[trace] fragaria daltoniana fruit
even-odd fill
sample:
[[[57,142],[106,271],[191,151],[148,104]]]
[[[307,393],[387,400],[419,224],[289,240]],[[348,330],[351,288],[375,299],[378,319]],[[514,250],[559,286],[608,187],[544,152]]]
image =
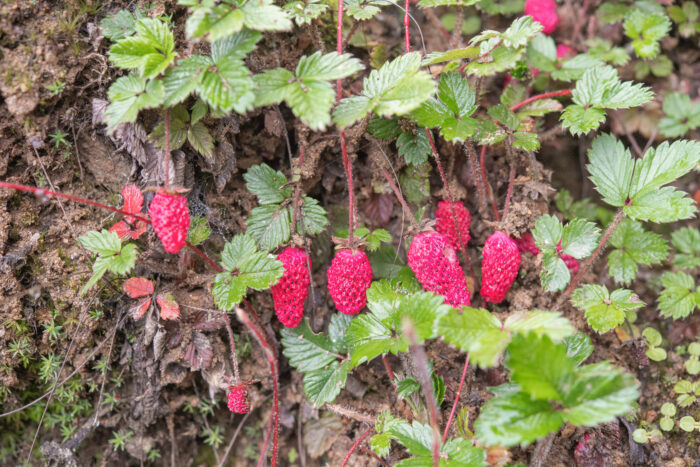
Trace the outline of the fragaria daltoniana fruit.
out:
[[[524,11],[525,15],[529,15],[536,21],[540,23],[543,27],[542,33],[549,34],[555,30],[559,22],[559,18],[557,14],[557,8],[554,0],[526,0]]]
[[[575,55],[576,51],[572,48],[571,47],[564,44],[559,44],[556,48],[556,57],[559,59],[565,58],[570,55]]]
[[[435,213],[436,221],[435,227],[436,231],[446,237],[454,249],[465,248],[470,238],[469,232],[471,217],[468,210],[461,201],[453,203],[455,216],[453,216],[453,212],[449,201],[440,201]],[[456,217],[459,230],[459,238],[455,225],[454,218]]]
[[[303,249],[294,247],[287,247],[276,257],[284,265],[284,274],[277,283],[270,288],[274,304],[274,308],[279,321],[286,327],[293,328],[297,326],[303,318],[305,301],[308,295],[308,289],[310,281],[307,265],[307,255]]]
[[[365,307],[367,299],[366,290],[371,286],[372,272],[369,260],[364,252],[360,250],[343,249],[336,253],[327,272],[328,289],[337,309],[345,314],[354,315],[358,313]]]
[[[481,296],[488,302],[499,303],[504,299],[506,294],[511,287],[517,275],[518,270],[521,263],[521,256],[520,251],[516,242],[503,232],[496,231],[486,240],[483,251]]]
[[[171,253],[179,253],[185,244],[190,224],[190,218],[186,198],[180,195],[163,192],[158,192],[154,197],[149,206],[149,215],[151,219],[153,227],[158,237],[161,241],[166,252]]]
[[[249,413],[250,409],[247,398],[248,393],[245,386],[231,386],[229,391],[227,395],[228,400],[227,405],[229,410],[234,413],[239,414],[244,414]]]
[[[444,296],[446,304],[456,307],[470,304],[470,294],[463,271],[458,261],[456,253],[448,238],[439,232],[424,232],[414,236],[408,252],[408,265],[426,290]]]

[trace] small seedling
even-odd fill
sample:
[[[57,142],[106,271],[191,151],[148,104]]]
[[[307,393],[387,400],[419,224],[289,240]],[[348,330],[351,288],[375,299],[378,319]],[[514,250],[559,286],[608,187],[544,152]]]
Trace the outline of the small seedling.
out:
[[[125,450],[126,444],[130,442],[134,432],[130,430],[123,433],[121,432],[113,432],[113,438],[110,439],[109,442],[113,446],[114,450],[119,451]]]
[[[658,423],[662,431],[671,431],[675,425],[675,421],[673,419],[677,412],[676,406],[672,403],[668,402],[663,404],[660,410],[663,416]]]
[[[665,349],[659,347],[662,343],[662,336],[656,329],[652,328],[647,328],[641,333],[647,341],[647,349],[645,352],[648,358],[654,361],[662,361],[667,358],[667,354]]]
[[[51,144],[53,142],[55,149],[62,145],[67,148],[72,147],[72,143],[67,140],[68,133],[64,133],[58,128],[55,133],[49,135]]]
[[[55,80],[52,84],[47,86],[47,90],[49,90],[51,94],[51,96],[59,96],[64,92],[66,85],[66,83],[60,80]]]
[[[686,407],[694,403],[700,395],[700,380],[693,383],[687,380],[681,380],[675,384],[673,390],[678,395],[677,400],[680,407]]]
[[[641,444],[645,444],[651,441],[655,441],[661,438],[662,436],[661,432],[653,427],[649,430],[642,428],[637,428],[633,433],[633,439],[636,443]]]
[[[687,372],[691,375],[697,375],[700,371],[700,342],[692,342],[688,347],[688,353],[690,356],[685,363],[685,367]]]
[[[679,427],[684,431],[689,432],[696,430],[700,431],[700,422],[696,422],[692,416],[685,416],[680,419],[679,423]]]

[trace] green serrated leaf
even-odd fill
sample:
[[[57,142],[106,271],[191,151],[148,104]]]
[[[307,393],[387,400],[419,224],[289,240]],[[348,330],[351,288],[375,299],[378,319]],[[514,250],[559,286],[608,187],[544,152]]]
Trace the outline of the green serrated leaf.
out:
[[[419,165],[425,163],[432,152],[431,146],[424,128],[419,128],[414,131],[405,131],[400,134],[396,142],[398,153],[405,159],[408,164],[415,165]]]
[[[227,242],[224,246],[222,254],[222,264],[228,271],[233,271],[239,268],[243,259],[257,252],[255,241],[251,235],[247,234],[240,234],[233,237],[231,241]]]
[[[650,58],[656,56],[660,51],[659,41],[669,33],[671,25],[670,19],[662,14],[650,14],[649,12],[639,9],[633,9],[626,17],[623,24],[626,36],[633,39],[632,46],[638,56],[642,58]]]
[[[135,20],[132,14],[126,10],[119,10],[116,14],[103,18],[100,22],[101,31],[103,36],[115,42],[129,36],[135,32]]]
[[[175,57],[173,34],[168,24],[156,18],[142,18],[135,22],[134,35],[123,38],[112,45],[109,51],[109,58],[117,68],[137,69],[141,78],[150,78],[155,77],[165,70]]]
[[[632,180],[629,196],[634,203],[638,197],[642,197],[675,180],[692,170],[700,161],[700,143],[695,141],[681,140],[669,144],[666,140],[656,148],[649,148],[642,159],[636,164]]]
[[[237,276],[233,276],[229,270],[216,275],[214,279],[214,285],[212,289],[212,295],[218,308],[224,311],[232,311],[236,305],[240,303],[247,290],[243,281],[239,280]]]
[[[111,256],[120,252],[122,247],[120,238],[116,232],[110,232],[104,229],[100,232],[94,231],[90,231],[78,239],[82,246],[87,249],[103,256]]]
[[[587,134],[592,130],[598,128],[605,119],[605,110],[595,107],[586,107],[579,105],[569,105],[563,110],[561,117],[562,127],[569,130],[573,136],[577,136],[581,134]]]
[[[561,248],[563,253],[571,256],[577,259],[582,259],[591,255],[597,246],[600,231],[593,222],[588,221],[584,219],[574,219],[564,227],[561,242]]]
[[[540,275],[543,288],[548,292],[552,292],[562,290],[567,286],[571,279],[571,274],[565,262],[558,256],[556,252],[550,251],[542,252],[542,270]]]
[[[328,337],[335,352],[340,353],[346,353],[348,349],[345,340],[345,334],[348,327],[352,320],[352,316],[346,315],[341,313],[332,314],[330,321],[328,331]]]
[[[322,370],[332,363],[336,361],[337,357],[334,353],[336,347],[330,338],[321,334],[314,334],[309,325],[305,317],[297,328],[284,328],[281,332],[282,337],[281,341],[284,356],[288,359],[290,364],[299,371],[306,373],[313,371]]]
[[[283,8],[287,11],[292,18],[296,22],[297,26],[301,26],[309,24],[315,19],[319,17],[323,12],[327,10],[328,5],[320,4],[318,0],[310,0],[307,2],[297,0],[285,4]],[[350,14],[348,7],[347,13]]]
[[[260,204],[277,204],[292,196],[292,192],[290,187],[284,187],[287,183],[287,179],[282,172],[276,171],[265,163],[253,166],[245,173],[243,177],[246,182],[246,189],[257,196]]]
[[[673,261],[675,267],[682,269],[693,269],[700,266],[700,230],[690,227],[684,227],[673,232],[671,238],[672,245],[680,252],[675,254]]]
[[[346,360],[342,364],[335,361],[325,368],[305,373],[303,378],[304,386],[304,391],[307,396],[310,403],[316,407],[320,407],[326,403],[332,403],[345,385],[349,371],[351,370],[350,362]]]
[[[298,222],[297,229],[298,232],[302,232],[307,235],[316,235],[324,231],[329,224],[325,209],[320,205],[316,199],[304,195],[302,195],[303,205],[301,209],[302,214],[301,218]],[[293,207],[290,206],[289,211],[289,215],[292,216],[292,211]]]
[[[461,315],[457,309],[450,310],[435,322],[436,332],[447,342],[470,354],[473,361],[480,366],[485,368],[496,366],[509,340],[508,333],[501,329],[501,321],[486,310],[467,307],[462,307]]]
[[[576,306],[585,310],[585,316],[590,326],[599,333],[603,333],[613,329],[623,323],[626,316],[626,312],[640,308],[645,304],[632,291],[625,289],[618,289],[610,293],[606,287],[599,285],[591,284],[587,284],[577,289],[572,293],[572,303]]]
[[[540,251],[555,251],[556,247],[562,239],[563,230],[564,230],[562,223],[554,216],[550,215],[541,215],[535,222],[535,228],[532,232],[533,237],[536,245]]]
[[[513,146],[527,151],[537,151],[540,147],[540,142],[537,133],[521,132],[515,132],[514,137]]]
[[[584,333],[580,332],[567,337],[563,342],[567,349],[567,356],[575,361],[578,366],[589,357],[593,353],[594,347],[591,342],[591,338]]]
[[[108,131],[112,133],[119,123],[136,121],[139,111],[143,109],[157,107],[164,101],[164,92],[163,83],[158,80],[151,80],[147,81],[133,73],[119,78],[109,87],[108,94],[110,104],[105,111],[105,118],[108,124]]]
[[[668,246],[662,237],[652,232],[645,232],[641,223],[630,219],[624,219],[610,238],[610,244],[616,248],[608,254],[608,265],[611,276],[618,282],[627,284],[635,278],[637,274],[638,264],[648,265],[657,264],[665,260],[668,254]]]
[[[623,210],[625,214],[634,219],[659,223],[668,223],[694,216],[697,209],[694,200],[686,196],[686,193],[676,190],[670,187],[664,187],[640,196],[636,196],[633,205],[624,206]]]
[[[695,285],[693,277],[683,272],[668,272],[661,276],[661,283],[664,288],[659,295],[658,307],[660,312],[665,316],[674,318],[675,319],[684,318],[690,315],[698,304],[698,294],[694,293]]]
[[[610,134],[600,134],[593,142],[588,152],[589,162],[587,168],[593,183],[605,202],[613,206],[620,207],[625,205],[629,193],[632,176],[635,164],[628,149],[618,140]]]
[[[205,217],[197,216],[192,216],[191,218],[190,227],[188,231],[187,241],[193,245],[197,245],[202,243],[209,238],[211,234],[211,230]]]

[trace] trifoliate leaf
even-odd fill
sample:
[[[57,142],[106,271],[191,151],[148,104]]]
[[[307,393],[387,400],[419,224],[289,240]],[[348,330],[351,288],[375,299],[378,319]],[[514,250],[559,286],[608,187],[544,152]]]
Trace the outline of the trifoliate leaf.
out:
[[[626,316],[626,312],[640,308],[645,304],[631,291],[626,289],[618,289],[610,293],[606,287],[599,285],[591,284],[587,284],[577,289],[572,293],[572,303],[585,311],[585,316],[588,323],[596,332],[603,333],[613,329],[623,323]]]
[[[584,219],[574,219],[564,227],[561,240],[561,248],[563,253],[571,256],[577,259],[582,259],[591,255],[597,246],[598,239],[600,235],[600,231],[593,222],[588,221]]]
[[[573,136],[577,136],[581,134],[586,134],[599,127],[602,122],[605,121],[605,110],[595,107],[586,107],[579,105],[573,104],[566,107],[561,115],[562,127],[569,130]]]
[[[664,316],[671,317],[675,319],[685,318],[691,314],[699,302],[700,294],[694,292],[695,286],[695,282],[692,276],[682,272],[668,272],[661,276],[661,283],[664,288],[659,295],[658,308]]]
[[[348,327],[352,320],[352,316],[346,315],[341,313],[332,314],[328,329],[328,336],[335,352],[340,353],[346,353],[348,349],[345,340],[345,334]]]
[[[607,260],[610,274],[617,282],[628,284],[637,277],[638,264],[647,265],[656,264],[665,260],[668,254],[668,246],[662,237],[652,232],[645,232],[641,223],[630,219],[624,219],[617,228],[610,238],[610,244],[616,248],[609,253]]]
[[[304,195],[302,196],[303,204],[301,208],[301,217],[298,222],[297,229],[298,232],[302,232],[307,235],[316,235],[324,231],[328,224],[328,220],[325,209],[321,207],[316,199]],[[290,219],[292,216],[292,206],[290,206],[289,211]]]
[[[111,133],[120,122],[135,122],[139,111],[143,109],[157,107],[163,102],[164,96],[163,82],[156,80],[151,80],[147,81],[133,73],[119,78],[109,87],[108,94],[110,103],[105,112],[105,117],[108,124],[108,131]]]
[[[685,227],[672,232],[671,241],[673,245],[678,251],[674,256],[673,260],[674,266],[680,269],[692,269],[700,266],[700,232],[697,228]]]
[[[425,72],[420,70],[421,62],[420,54],[413,52],[403,55],[392,61],[386,63],[378,70],[373,70],[363,83],[363,92],[361,96],[355,96],[341,100],[333,113],[333,121],[341,127],[346,127],[365,116],[368,112],[372,111],[381,116],[402,115],[418,107],[434,93],[435,84],[431,76]]]
[[[561,240],[563,232],[563,225],[555,216],[549,215],[541,215],[535,222],[535,228],[532,232],[536,246],[541,250],[554,250]]]
[[[134,35],[123,38],[111,46],[108,56],[117,68],[137,69],[141,78],[150,78],[155,77],[165,70],[175,57],[173,34],[168,24],[156,18],[144,18],[136,21]]]
[[[245,173],[243,177],[246,182],[246,189],[257,196],[260,204],[277,204],[281,203],[286,199],[292,196],[292,188],[283,186],[287,184],[287,179],[282,172],[276,171],[265,163],[253,166]]]
[[[537,151],[540,147],[540,142],[537,133],[523,132],[516,132],[512,135],[514,136],[513,146],[527,151]]]
[[[662,14],[651,14],[640,9],[633,9],[627,16],[623,24],[626,36],[633,39],[632,46],[638,56],[642,58],[650,58],[656,56],[660,51],[659,41],[669,33],[671,25],[670,19]]]
[[[589,162],[587,168],[596,189],[602,196],[604,201],[613,206],[624,206],[627,200],[634,167],[634,162],[628,149],[618,140],[610,134],[600,134],[593,142],[588,152]]]
[[[621,47],[613,47],[610,42],[601,38],[594,38],[586,41],[588,48],[587,54],[592,57],[616,66],[624,66],[628,62],[630,58],[626,50]]]
[[[663,105],[663,109],[665,116],[659,123],[659,129],[663,135],[670,138],[682,136],[700,126],[700,103],[694,103],[687,94],[680,92],[676,92],[665,95]]]
[[[115,42],[129,36],[134,33],[136,21],[131,13],[126,10],[119,10],[116,14],[103,18],[100,22],[101,31],[103,36]]]
[[[306,2],[298,0],[286,3],[283,8],[290,16],[296,22],[297,26],[301,26],[309,24],[315,19],[319,17],[328,7],[327,5],[319,3],[319,0],[309,0]]]
[[[271,250],[281,245],[290,239],[291,231],[291,220],[290,209],[276,204],[269,204],[256,207],[251,210],[250,215],[247,220],[247,231],[256,241],[260,248],[267,250]]]

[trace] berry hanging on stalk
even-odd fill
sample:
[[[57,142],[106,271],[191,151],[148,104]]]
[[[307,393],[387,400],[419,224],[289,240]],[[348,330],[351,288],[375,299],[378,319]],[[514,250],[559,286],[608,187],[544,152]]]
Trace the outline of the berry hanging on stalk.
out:
[[[414,236],[408,252],[408,262],[409,266],[425,289],[445,297],[445,303],[452,306],[457,307],[464,305],[470,305],[470,293],[467,287],[465,276],[454,249],[449,238],[439,232],[427,231]]]
[[[160,190],[156,194],[150,204],[148,212],[154,229],[158,237],[161,241],[166,252],[178,254],[185,245],[190,223],[189,213],[186,198],[173,190]]]
[[[521,255],[517,243],[506,234],[500,231],[495,231],[486,241],[483,249],[482,276],[482,284],[480,293],[484,300],[496,304],[503,301],[507,292],[509,291],[516,277],[521,261]]]
[[[358,313],[365,307],[367,300],[366,291],[371,286],[372,274],[371,266],[367,256],[361,249],[340,249],[334,257],[327,272],[328,289],[337,309],[346,315],[354,315]]]
[[[465,248],[470,238],[470,233],[469,235],[471,216],[468,210],[461,201],[453,203],[454,209],[454,216],[449,201],[445,200],[439,202],[435,215],[436,221],[435,230],[446,237],[451,245],[455,250]],[[457,220],[457,230],[455,227],[455,216]]]
[[[275,312],[279,320],[285,327],[294,328],[301,322],[304,314],[304,307],[310,283],[309,270],[307,266],[308,257],[303,249],[296,247],[287,247],[276,257],[284,266],[284,273],[282,277],[271,289]]]
[[[238,414],[246,414],[251,410],[248,401],[248,392],[245,384],[241,384],[237,386],[230,386],[227,395],[228,402],[227,403],[228,409],[232,412]]]

